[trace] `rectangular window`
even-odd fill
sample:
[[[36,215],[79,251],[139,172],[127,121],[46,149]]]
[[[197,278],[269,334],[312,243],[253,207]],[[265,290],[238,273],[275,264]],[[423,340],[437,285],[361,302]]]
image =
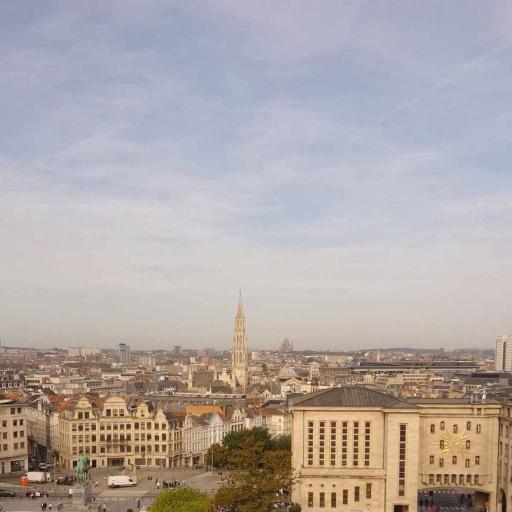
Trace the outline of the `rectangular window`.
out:
[[[330,434],[331,432],[330,441],[330,465],[335,467],[336,463],[336,449],[337,427],[337,422],[335,421],[331,421],[331,427]]]
[[[355,502],[359,502],[360,500],[360,488],[359,486],[355,486],[354,489],[354,500]]]
[[[439,467],[442,467],[440,468],[444,467],[444,460],[443,458],[439,458]]]
[[[470,459],[465,459],[465,467],[469,468],[470,466]]]
[[[453,426],[453,433],[458,433],[458,426],[459,425],[455,424]]]
[[[308,451],[307,458],[308,456],[307,462],[308,466],[312,466],[314,463],[313,455],[314,435],[314,429],[313,422],[309,420],[308,425]]]
[[[457,456],[452,456],[452,464],[456,465],[457,463]]]
[[[314,503],[313,496],[313,492],[308,492],[308,507],[313,507]]]
[[[479,456],[475,456],[475,465],[479,465],[480,463],[480,458]]]
[[[371,499],[372,495],[372,485],[371,483],[367,483],[366,486],[366,499]]]
[[[430,455],[429,460],[430,464],[434,464],[434,456],[432,455]]]
[[[325,494],[324,492],[320,492],[319,495],[319,506],[320,508],[324,508],[325,506]]]
[[[471,442],[470,440],[466,440],[465,447],[466,445],[466,449],[470,449],[471,447]]]
[[[480,434],[481,432],[481,426],[482,425],[478,424],[476,426],[476,433]]]
[[[445,423],[446,422],[442,421],[440,423],[440,430],[445,430]]]
[[[360,422],[356,421],[353,424],[353,466],[358,466],[359,458],[359,423]]]
[[[348,439],[348,422],[344,421],[343,423],[342,421],[342,451],[341,456],[342,466],[346,466],[347,465],[347,461]]]
[[[430,427],[430,431],[431,433],[435,433],[435,424],[431,424]]]
[[[346,489],[345,488],[342,492],[342,502],[344,505],[348,504],[348,490]]]
[[[466,430],[470,431],[471,429],[471,423],[469,420],[466,425]]]
[[[406,460],[406,440],[407,428],[406,424],[400,424],[399,429],[399,459],[398,492],[399,496],[405,496],[405,482]]]
[[[336,508],[336,492],[332,492],[331,495],[331,508]]]
[[[364,463],[365,467],[371,466],[370,465],[370,437],[371,433],[370,428],[370,422],[365,422],[365,437],[364,458]]]
[[[320,421],[319,424],[319,465],[322,466],[325,464],[325,421]]]

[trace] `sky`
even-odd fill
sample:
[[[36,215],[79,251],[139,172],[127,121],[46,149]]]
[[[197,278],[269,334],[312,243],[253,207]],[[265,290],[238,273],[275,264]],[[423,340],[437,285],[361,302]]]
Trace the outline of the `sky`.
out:
[[[342,350],[379,347],[492,347],[497,335],[511,333],[512,235],[512,5],[509,1],[269,1],[40,1],[0,2],[0,337],[4,345],[112,347],[123,341],[135,348],[230,347],[239,288],[244,296],[249,348],[277,348],[285,336],[299,348]]]

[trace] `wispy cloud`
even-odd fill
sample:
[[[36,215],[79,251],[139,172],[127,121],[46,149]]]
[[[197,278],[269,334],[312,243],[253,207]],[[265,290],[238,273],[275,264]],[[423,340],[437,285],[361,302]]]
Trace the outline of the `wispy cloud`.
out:
[[[111,344],[121,338],[141,347],[150,338],[154,346],[181,343],[227,346],[231,337],[232,308],[240,285],[247,294],[251,346],[273,346],[287,334],[300,346],[318,343],[319,333],[327,348],[349,348],[354,342],[378,345],[418,342],[426,345],[489,344],[495,334],[508,329],[508,310],[502,294],[510,275],[509,198],[505,192],[512,184],[508,106],[510,102],[509,43],[496,19],[503,6],[483,7],[479,2],[431,4],[411,2],[399,13],[391,3],[378,6],[332,2],[148,2],[96,3],[5,4],[0,5],[2,114],[0,132],[0,224],[2,264],[0,271],[0,333],[6,342]]]

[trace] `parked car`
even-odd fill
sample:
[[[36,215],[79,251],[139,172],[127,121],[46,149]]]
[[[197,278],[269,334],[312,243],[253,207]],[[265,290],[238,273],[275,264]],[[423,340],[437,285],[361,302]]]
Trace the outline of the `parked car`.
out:
[[[27,491],[26,493],[26,497],[34,498],[39,497],[42,495],[41,492],[37,491],[33,492]]]
[[[59,476],[56,481],[57,485],[61,485],[72,486],[74,482],[74,478],[71,476]]]
[[[13,492],[1,489],[0,490],[0,497],[15,497],[15,493]]]

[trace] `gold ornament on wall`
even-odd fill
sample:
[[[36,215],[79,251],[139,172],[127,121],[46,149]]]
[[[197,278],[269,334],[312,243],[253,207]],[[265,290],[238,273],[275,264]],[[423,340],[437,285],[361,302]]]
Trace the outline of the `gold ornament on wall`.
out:
[[[464,431],[460,433],[447,434],[443,434],[441,439],[442,443],[439,443],[440,451],[439,450],[440,455],[450,455],[448,454],[464,456],[469,455],[467,446],[466,448],[466,443],[471,436],[467,431]]]

